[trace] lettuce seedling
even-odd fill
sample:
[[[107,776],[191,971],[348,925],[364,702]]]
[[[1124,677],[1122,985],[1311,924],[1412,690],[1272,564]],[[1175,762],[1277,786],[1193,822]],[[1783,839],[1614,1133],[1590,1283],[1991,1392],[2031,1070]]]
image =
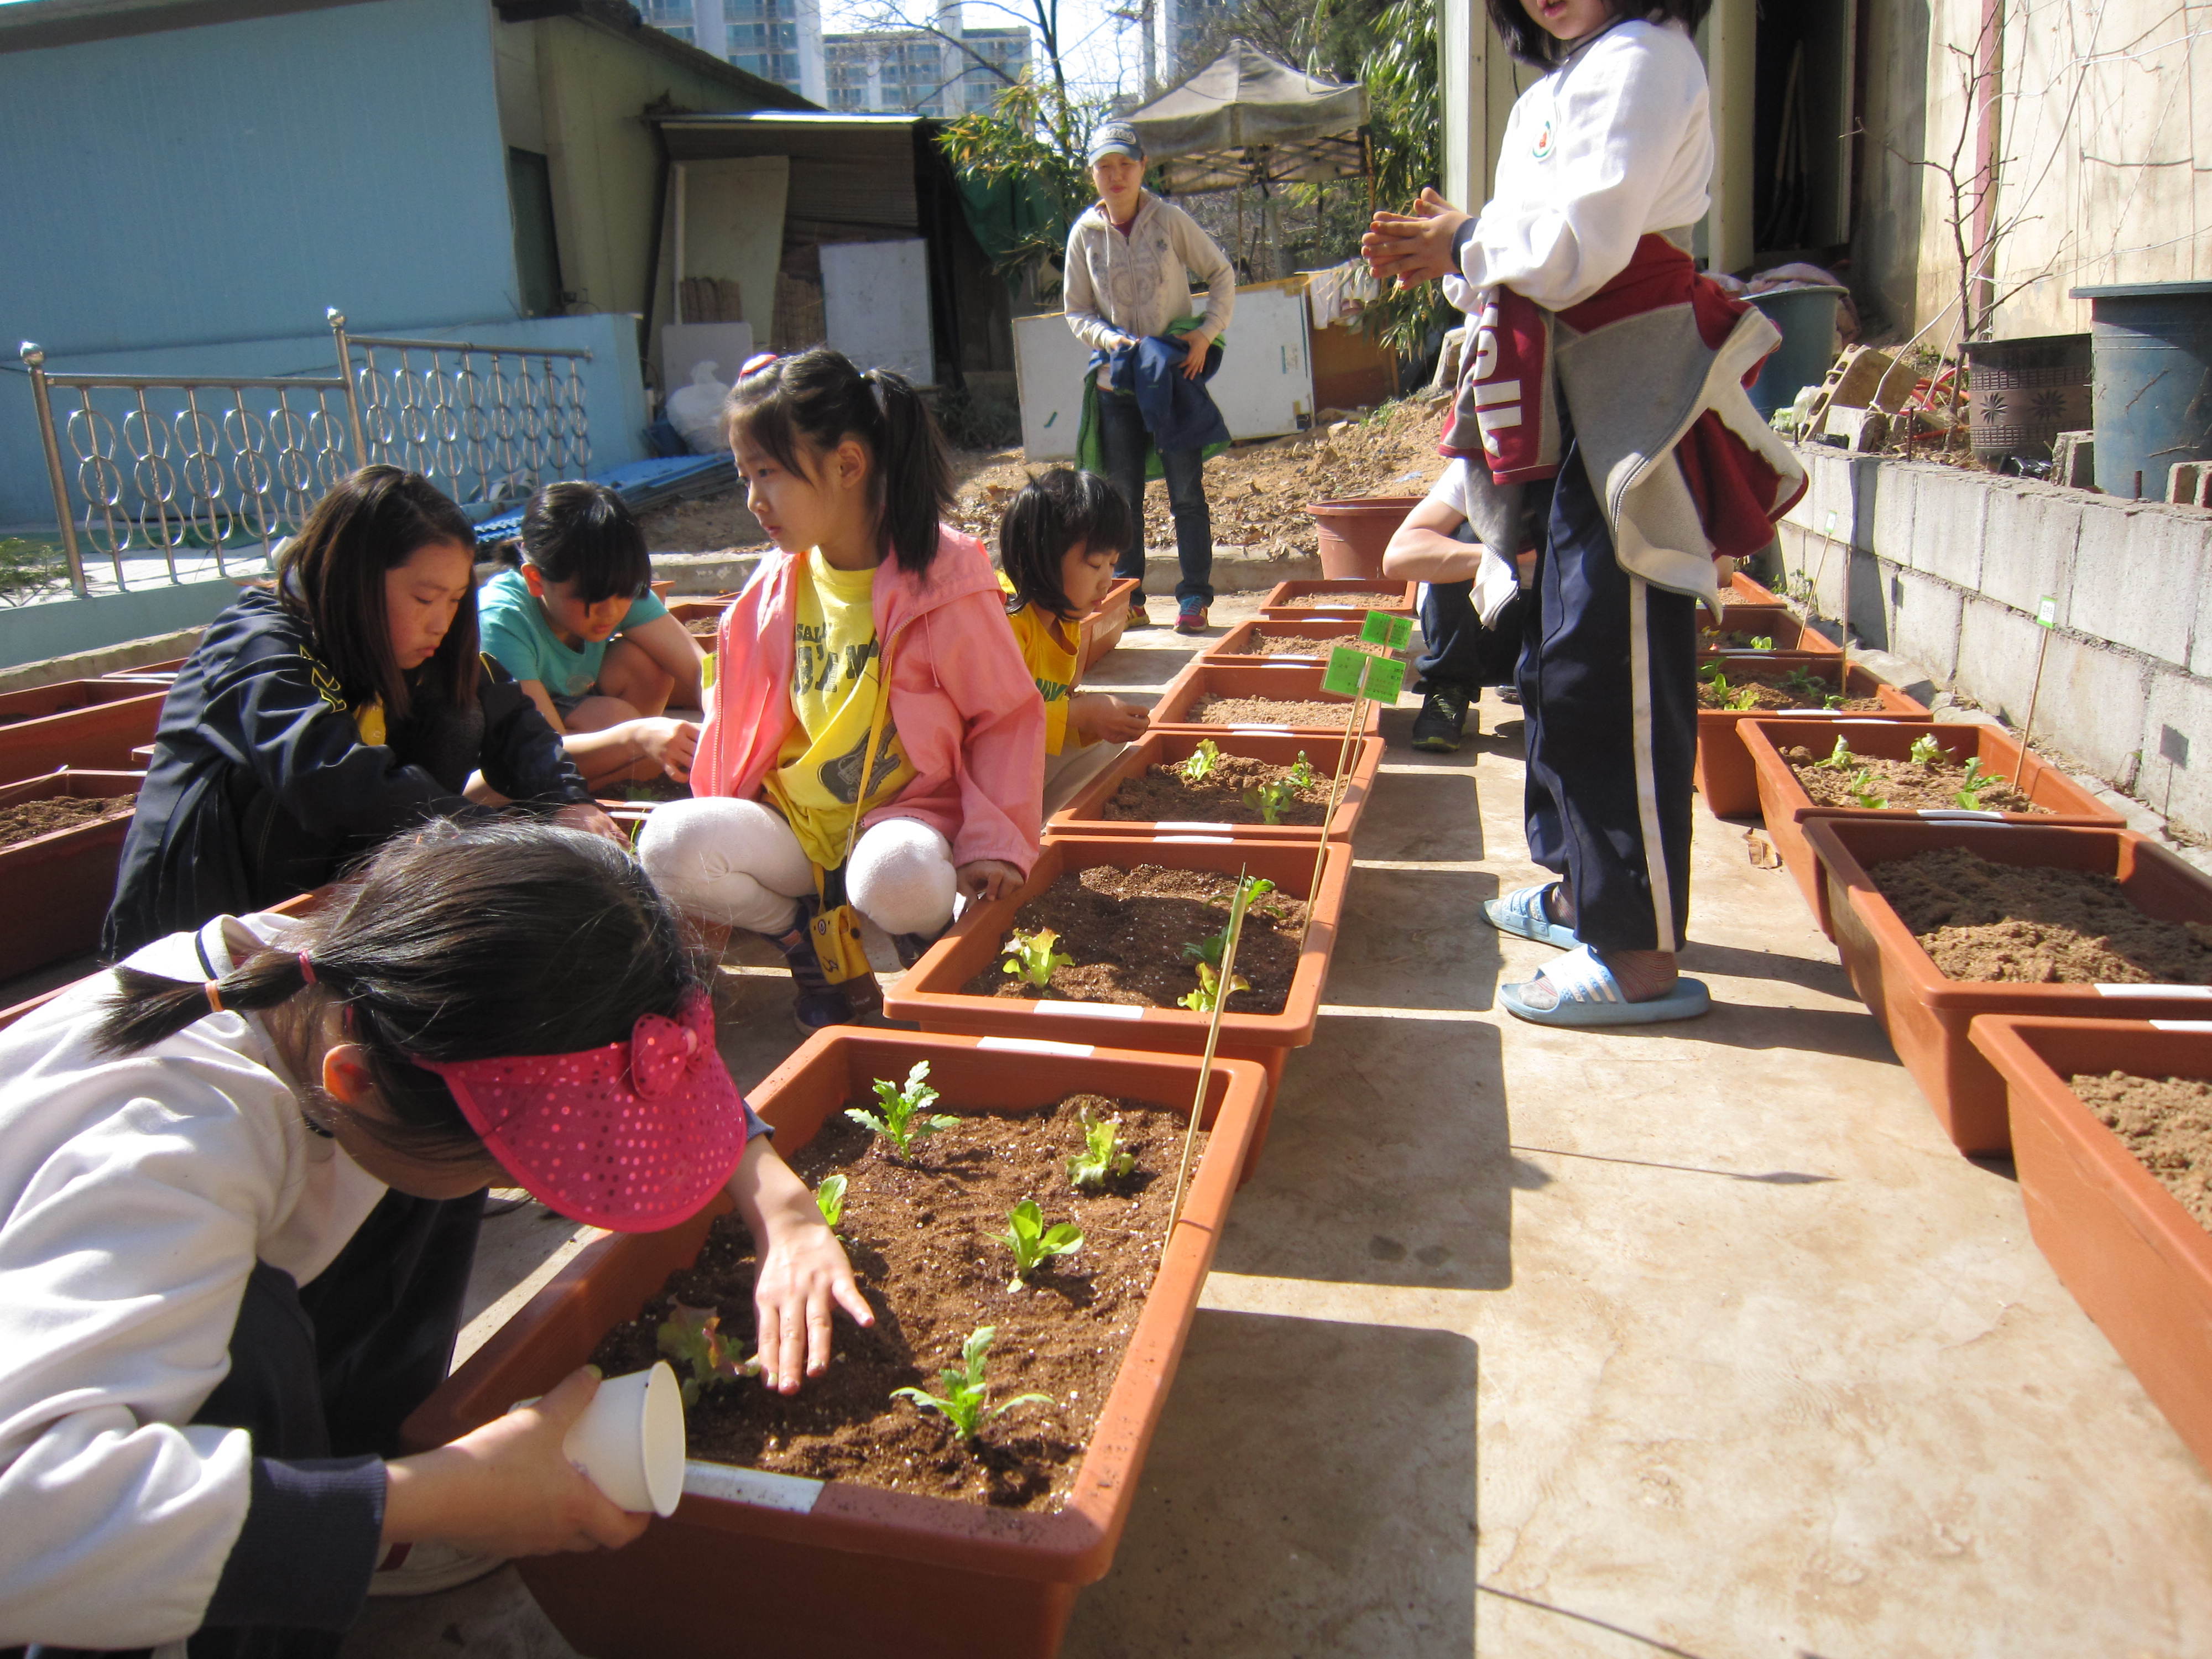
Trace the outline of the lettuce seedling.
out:
[[[1286,779],[1279,779],[1246,789],[1243,795],[1243,804],[1260,811],[1267,825],[1280,824],[1284,811],[1297,801],[1298,793],[1297,787]]]
[[[1754,636],[1750,641],[1749,648],[1755,651],[1771,651],[1774,647],[1774,641],[1772,636]]]
[[[1813,763],[1822,769],[1844,770],[1856,764],[1859,758],[1849,749],[1846,738],[1839,733],[1832,753],[1826,758]]]
[[[1025,982],[1040,988],[1048,986],[1053,971],[1059,966],[1073,964],[1073,957],[1054,951],[1059,937],[1055,930],[1042,927],[1031,933],[1012,933],[1001,951],[1009,959],[1002,964],[1002,972],[1018,975]]]
[[[1225,924],[1221,930],[1200,941],[1186,943],[1181,949],[1184,957],[1218,967],[1226,948],[1229,929]],[[1266,878],[1247,877],[1243,879],[1240,896],[1248,912],[1274,890],[1275,884]]]
[[[1908,757],[1911,762],[1924,766],[1934,765],[1944,758],[1945,751],[1930,732],[1916,738],[1910,747]]]
[[[973,1332],[963,1346],[960,1366],[943,1368],[940,1374],[947,1393],[942,1397],[913,1387],[895,1390],[892,1398],[911,1400],[921,1410],[933,1410],[943,1415],[963,1441],[973,1442],[983,1426],[1018,1406],[1030,1403],[1055,1404],[1049,1396],[1036,1392],[1018,1395],[988,1410],[987,1354],[996,1328],[987,1324]]]
[[[1223,762],[1224,757],[1218,745],[1212,739],[1207,738],[1200,741],[1194,753],[1176,768],[1188,783],[1201,783],[1214,772]]]
[[[881,1116],[859,1108],[848,1108],[845,1115],[891,1141],[902,1163],[909,1157],[912,1143],[930,1134],[955,1127],[959,1119],[950,1115],[928,1114],[927,1109],[937,1100],[939,1092],[927,1084],[930,1065],[926,1060],[915,1063],[902,1088],[882,1079],[873,1082],[872,1088],[883,1109]]]
[[[1725,693],[1728,689],[1728,683],[1723,665],[1717,659],[1703,664],[1697,671],[1698,677],[1714,687],[1719,692]]]
[[[817,1208],[825,1224],[833,1230],[840,1224],[848,1182],[844,1174],[837,1173],[825,1176],[817,1186],[815,1194]]]
[[[1981,811],[1980,797],[1983,791],[2003,781],[1983,771],[1980,758],[1977,757],[1969,760],[1961,781],[1961,787],[1954,794],[1954,804],[1963,811]]]
[[[1196,968],[1200,983],[1199,988],[1178,1000],[1181,1006],[1194,1012],[1212,1013],[1217,1006],[1220,996],[1218,969],[1214,964],[1200,961]],[[1250,989],[1249,983],[1241,973],[1234,975],[1229,988],[1231,992]]]
[[[1841,708],[1846,699],[1841,693],[1829,693],[1823,696],[1821,707],[1826,710],[1834,710]]]
[[[1028,1275],[1047,1258],[1073,1252],[1081,1247],[1085,1237],[1073,1224],[1062,1223],[1046,1228],[1039,1205],[1026,1199],[1009,1211],[1007,1231],[997,1236],[1015,1255],[1015,1270],[1007,1287],[1011,1291],[1024,1290]]]
[[[1310,762],[1305,751],[1302,750],[1298,751],[1297,762],[1289,773],[1290,782],[1301,790],[1316,787],[1321,781]]]
[[[1875,792],[1870,771],[1863,768],[1851,779],[1847,786],[1862,807],[1872,810],[1879,810],[1887,807],[1886,799]]]
[[[760,1372],[763,1364],[757,1353],[750,1358],[739,1358],[739,1344],[728,1339],[720,1328],[718,1310],[675,1302],[671,1304],[671,1317],[658,1327],[656,1339],[657,1350],[689,1374],[681,1379],[681,1396],[687,1407],[696,1404],[702,1389],[707,1385]]]
[[[1066,1167],[1071,1183],[1079,1189],[1101,1190],[1112,1180],[1127,1176],[1135,1168],[1133,1154],[1119,1148],[1116,1121],[1095,1119],[1086,1108],[1081,1115],[1085,1134],[1085,1151],[1068,1158]]]
[[[1747,712],[1755,708],[1758,702],[1758,687],[1754,684],[1746,684],[1735,691],[1728,700],[1727,706],[1729,710],[1736,712]]]

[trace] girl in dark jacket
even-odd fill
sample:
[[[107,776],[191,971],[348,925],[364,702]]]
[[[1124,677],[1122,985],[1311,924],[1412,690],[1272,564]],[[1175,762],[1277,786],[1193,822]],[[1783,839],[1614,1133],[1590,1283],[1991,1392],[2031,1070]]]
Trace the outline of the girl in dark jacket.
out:
[[[616,836],[554,733],[511,678],[478,651],[472,527],[456,506],[422,477],[380,465],[362,469],[331,489],[282,553],[274,589],[249,589],[210,625],[177,677],[156,732],[155,752],[125,846],[101,949],[109,960],[217,915],[258,910],[333,879],[343,866],[398,832],[437,817],[474,817],[510,801],[537,808],[568,824]]]

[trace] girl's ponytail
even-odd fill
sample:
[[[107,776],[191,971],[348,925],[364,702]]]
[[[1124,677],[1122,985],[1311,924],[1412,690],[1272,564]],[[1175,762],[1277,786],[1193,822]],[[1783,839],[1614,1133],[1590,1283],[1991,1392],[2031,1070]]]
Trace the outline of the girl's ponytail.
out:
[[[927,571],[936,555],[940,521],[956,500],[951,463],[939,428],[919,392],[905,377],[893,371],[872,368],[863,378],[872,388],[884,424],[884,440],[877,448],[884,533],[901,569],[914,574]]]
[[[206,983],[171,980],[125,964],[112,969],[119,991],[94,1035],[97,1046],[112,1051],[131,1053],[167,1039],[213,1012]],[[270,952],[258,955],[212,984],[224,1012],[261,1012],[278,1006],[307,988],[306,970],[298,956]]]

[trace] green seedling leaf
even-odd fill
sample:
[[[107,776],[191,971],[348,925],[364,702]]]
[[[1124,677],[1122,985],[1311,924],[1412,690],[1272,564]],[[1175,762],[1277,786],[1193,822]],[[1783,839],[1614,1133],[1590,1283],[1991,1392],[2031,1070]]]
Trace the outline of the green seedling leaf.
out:
[[[928,1114],[927,1109],[937,1100],[939,1092],[927,1084],[930,1066],[926,1060],[915,1062],[903,1087],[881,1079],[872,1085],[882,1109],[881,1115],[859,1108],[848,1108],[845,1115],[891,1142],[899,1161],[908,1160],[913,1143],[930,1134],[957,1126],[957,1117]]]
[[[1844,770],[1855,765],[1858,759],[1849,748],[1846,738],[1838,733],[1833,750],[1828,757],[1814,763],[1819,767],[1828,769]]]
[[[895,1390],[892,1399],[907,1399],[924,1411],[935,1411],[944,1417],[963,1441],[974,1442],[982,1427],[1017,1406],[1031,1403],[1054,1404],[1049,1396],[1034,1392],[1017,1396],[988,1411],[987,1354],[996,1328],[987,1324],[973,1332],[963,1346],[960,1365],[945,1368],[939,1372],[947,1393],[942,1397],[913,1387]]]
[[[1045,1260],[1079,1249],[1085,1239],[1080,1231],[1067,1222],[1046,1227],[1040,1207],[1034,1200],[1024,1200],[1009,1212],[1007,1230],[997,1237],[1013,1252],[1016,1268],[1007,1288],[1017,1291],[1025,1288],[1029,1274]]]
[[[1297,762],[1289,773],[1290,781],[1299,789],[1312,788],[1321,781],[1311,765],[1305,751],[1302,750],[1298,753]]]
[[[1727,706],[1729,709],[1738,712],[1749,711],[1756,707],[1758,699],[1756,685],[1747,685],[1741,688],[1727,698]]]
[[[1218,967],[1225,951],[1231,926],[1225,925],[1221,930],[1202,940],[1186,944],[1181,948],[1183,957]],[[1233,897],[1231,907],[1232,924],[1237,905],[1241,903],[1248,911],[1275,890],[1273,881],[1262,878],[1247,877],[1241,881],[1238,893]]]
[[[1832,710],[1840,708],[1846,699],[1839,693],[1831,693],[1824,696],[1822,704],[1823,709]]]
[[[1702,664],[1697,671],[1698,677],[1717,690],[1723,692],[1729,688],[1723,665],[1719,660],[1716,659]]]
[[[1774,641],[1771,636],[1754,636],[1750,640],[1749,648],[1754,651],[1764,651],[1771,652],[1774,648]]]
[[[1224,758],[1218,746],[1212,738],[1200,740],[1194,752],[1177,767],[1185,781],[1192,783],[1201,782],[1218,769]]]
[[[1848,787],[1862,807],[1872,810],[1880,810],[1887,807],[1887,799],[1875,791],[1871,772],[1863,769],[1853,776]]]
[[[1284,811],[1297,800],[1298,787],[1287,779],[1279,779],[1244,790],[1243,797],[1244,804],[1260,811],[1267,825],[1280,824]]]
[[[1079,1189],[1095,1191],[1103,1190],[1110,1181],[1127,1176],[1134,1169],[1134,1155],[1120,1148],[1116,1121],[1095,1119],[1086,1108],[1081,1116],[1085,1135],[1085,1150],[1066,1160],[1069,1182]]]
[[[1048,984],[1054,969],[1073,963],[1071,956],[1055,953],[1054,949],[1059,937],[1055,930],[1043,927],[1032,933],[1012,933],[1002,950],[1009,959],[1002,964],[1002,972],[1018,975],[1024,981],[1042,989]]]
[[[717,1310],[672,1303],[670,1318],[657,1327],[656,1348],[678,1369],[681,1378],[681,1395],[686,1407],[696,1404],[703,1389],[711,1384],[761,1372],[762,1364],[757,1353],[750,1358],[740,1358],[740,1344],[727,1339],[721,1330]]]
[[[1911,762],[1923,766],[1933,765],[1944,758],[1945,750],[1930,732],[1916,738],[1910,747],[1909,758]]]
[[[2002,781],[1983,770],[1979,757],[1969,760],[1961,781],[1961,787],[1954,794],[1954,804],[1963,811],[1981,811],[1981,792]]]
[[[833,1230],[840,1224],[848,1183],[847,1178],[842,1172],[826,1176],[818,1184],[815,1193],[817,1206],[825,1224]]]
[[[1198,965],[1197,971],[1200,982],[1199,988],[1178,999],[1181,1006],[1195,1012],[1210,1013],[1214,1011],[1221,994],[1218,966],[1201,961]],[[1231,992],[1250,989],[1249,983],[1241,973],[1233,976],[1229,988]]]

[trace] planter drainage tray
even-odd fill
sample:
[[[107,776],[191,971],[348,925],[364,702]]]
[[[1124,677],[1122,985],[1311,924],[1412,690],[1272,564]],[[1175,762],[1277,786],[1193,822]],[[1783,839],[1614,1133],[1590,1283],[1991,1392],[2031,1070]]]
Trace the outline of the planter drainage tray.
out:
[[[1154,732],[1136,743],[1046,823],[1048,836],[1189,835],[1228,836],[1247,841],[1311,842],[1323,833],[1319,823],[1340,751],[1341,741],[1224,731],[1218,738],[1182,728]],[[1310,818],[1312,823],[1267,824],[1260,809],[1244,803],[1234,779],[1226,789],[1207,783],[1211,795],[1202,795],[1182,783],[1177,775],[1152,779],[1153,768],[1179,768],[1211,740],[1227,763],[1217,779],[1257,764],[1278,775],[1304,756],[1318,780],[1301,812],[1284,814]],[[1325,833],[1330,839],[1348,839],[1368,797],[1383,752],[1379,738],[1356,738],[1346,781]],[[1156,818],[1110,817],[1125,785],[1145,787],[1176,815]],[[1234,811],[1235,818],[1210,819],[1201,816],[1206,810]]]
[[[517,1564],[537,1598],[571,1644],[598,1659],[664,1659],[672,1653],[727,1651],[736,1629],[749,1650],[970,1659],[977,1654],[1041,1659],[1055,1652],[1077,1591],[1109,1567],[1255,1125],[1264,1080],[1255,1066],[1217,1062],[1206,1101],[1211,1134],[1064,1503],[1056,1509],[1018,1509],[692,1461],[678,1510],[619,1552],[533,1559]],[[916,1060],[929,1061],[938,1113],[1024,1113],[1081,1091],[1188,1112],[1200,1066],[1196,1059],[990,1040],[845,1030],[814,1036],[751,1095],[787,1155],[797,1154],[851,1102],[869,1100],[875,1079],[903,1079]],[[691,1264],[710,1231],[712,1211],[664,1234],[607,1237],[588,1247],[407,1421],[403,1436],[410,1449],[443,1443],[550,1387],[659,1294],[670,1273]],[[1018,1368],[1006,1345],[994,1346],[994,1400],[1011,1398]],[[1024,1407],[985,1431],[986,1442],[1023,1433]],[[1065,1212],[1064,1185],[1037,1195],[1050,1216]],[[1046,1270],[1026,1296],[1055,1295]],[[838,1317],[840,1352],[854,1342],[853,1327]],[[866,1228],[848,1208],[848,1235],[864,1241]],[[925,1165],[946,1136],[920,1143]],[[977,1301],[981,1325],[993,1297]]]

